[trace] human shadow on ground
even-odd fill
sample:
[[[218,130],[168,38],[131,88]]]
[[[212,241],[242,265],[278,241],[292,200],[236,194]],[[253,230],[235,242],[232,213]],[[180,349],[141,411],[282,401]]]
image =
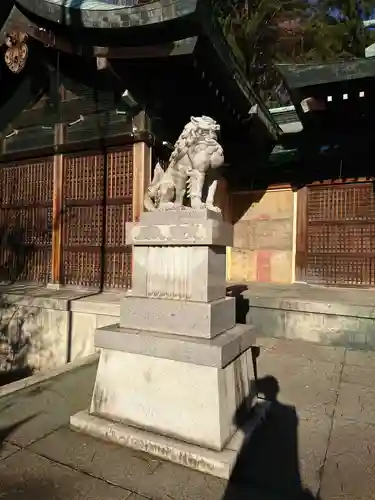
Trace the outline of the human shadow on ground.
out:
[[[265,399],[253,404],[250,396],[244,400],[237,411],[234,419],[236,426],[244,432],[245,438],[222,500],[320,500],[311,491],[304,488],[302,484],[299,467],[298,446],[298,417],[295,407],[281,403],[276,399],[279,392],[279,384],[276,378],[272,376],[267,376],[258,380],[256,385],[252,381],[252,394],[256,393]]]

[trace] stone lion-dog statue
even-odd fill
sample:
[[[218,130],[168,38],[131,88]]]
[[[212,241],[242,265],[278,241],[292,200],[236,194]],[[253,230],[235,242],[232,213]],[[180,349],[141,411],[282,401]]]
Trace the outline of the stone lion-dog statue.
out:
[[[207,208],[218,213],[221,209],[213,204],[218,180],[214,172],[222,166],[224,162],[223,149],[219,143],[217,135],[221,126],[214,120],[207,116],[191,117],[190,122],[185,126],[176,143],[170,157],[167,169],[164,171],[159,162],[155,167],[153,178],[145,194],[144,204],[147,211],[182,209],[184,205],[185,194],[190,201],[190,208],[195,209]],[[202,194],[206,177],[210,173],[211,180],[209,185],[205,202],[202,201]]]

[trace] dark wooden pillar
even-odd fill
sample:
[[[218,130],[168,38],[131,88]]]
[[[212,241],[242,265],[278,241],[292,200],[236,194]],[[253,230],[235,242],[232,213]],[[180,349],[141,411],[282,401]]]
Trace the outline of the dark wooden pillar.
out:
[[[296,255],[295,262],[296,268],[295,277],[296,281],[304,281],[307,262],[307,218],[307,187],[303,187],[297,191],[296,235]]]

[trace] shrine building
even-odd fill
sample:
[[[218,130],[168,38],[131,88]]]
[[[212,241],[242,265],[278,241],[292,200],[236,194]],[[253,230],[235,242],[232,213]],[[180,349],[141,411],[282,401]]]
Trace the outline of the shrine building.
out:
[[[375,230],[374,177],[371,166],[375,63],[373,58],[319,65],[279,65],[280,75],[294,105],[269,110],[250,85],[222,33],[209,0],[2,0],[0,7],[0,226],[1,230],[0,269],[3,293],[16,295],[22,305],[28,299],[47,316],[41,327],[43,339],[49,338],[54,360],[40,354],[36,365],[46,368],[92,352],[94,328],[117,322],[120,296],[131,287],[131,249],[125,243],[125,222],[137,221],[143,209],[143,197],[157,161],[166,161],[180,132],[192,116],[209,115],[221,125],[220,142],[224,149],[226,163],[218,192],[218,203],[222,206],[224,218],[234,224],[234,247],[227,250],[227,281],[250,289],[261,284],[295,290],[295,285],[370,288],[375,286]],[[62,334],[60,348],[50,331],[58,320]],[[259,320],[249,317],[257,325],[265,320],[258,302]],[[257,304],[251,291],[250,300],[256,314]]]

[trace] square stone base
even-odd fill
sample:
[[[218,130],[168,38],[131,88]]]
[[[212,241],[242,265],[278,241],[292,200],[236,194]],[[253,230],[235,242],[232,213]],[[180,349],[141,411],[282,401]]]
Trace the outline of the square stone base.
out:
[[[240,430],[222,451],[214,451],[207,448],[189,444],[182,441],[140,429],[92,415],[86,410],[73,415],[70,419],[70,426],[73,430],[81,432],[103,440],[117,444],[131,449],[138,450],[198,471],[225,479],[229,479],[235,463],[237,455],[243,440],[243,435]]]
[[[90,414],[135,427],[157,433],[189,443],[219,451],[223,449],[233,436],[236,430],[233,418],[239,405],[250,393],[253,374],[251,351],[249,347],[225,367],[209,366],[135,353],[102,348],[98,368],[90,410]]]
[[[264,402],[259,405],[258,401],[257,408],[252,417],[243,430],[238,430],[230,441],[222,451],[215,451],[151,432],[135,428],[121,423],[117,423],[107,419],[91,415],[88,410],[82,411],[70,417],[70,427],[75,430],[112,443],[149,454],[201,472],[225,479],[229,479],[235,465],[237,457],[245,440],[250,439],[251,435],[264,421],[272,403]]]

